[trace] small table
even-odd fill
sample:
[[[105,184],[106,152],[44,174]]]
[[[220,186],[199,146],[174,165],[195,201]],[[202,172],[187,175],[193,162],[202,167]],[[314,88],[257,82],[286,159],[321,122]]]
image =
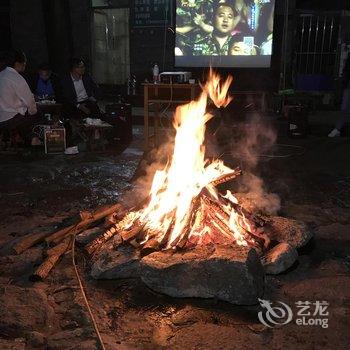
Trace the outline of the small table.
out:
[[[159,105],[163,103],[179,105],[187,103],[196,98],[199,94],[201,90],[199,84],[167,84],[159,83],[155,84],[151,83],[144,83],[144,149],[146,152],[149,148],[150,138],[154,138],[154,145],[158,145],[159,141]],[[150,135],[149,126],[149,121],[150,115],[149,110],[150,104],[154,104],[154,114],[153,135]]]

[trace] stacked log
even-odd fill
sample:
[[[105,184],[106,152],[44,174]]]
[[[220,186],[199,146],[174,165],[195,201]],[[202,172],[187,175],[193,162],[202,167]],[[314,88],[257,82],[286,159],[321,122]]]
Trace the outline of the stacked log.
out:
[[[140,211],[150,198],[147,198],[136,207],[127,210],[119,204],[99,208],[93,212],[83,211],[75,223],[52,233],[35,233],[25,237],[14,246],[14,251],[19,254],[34,245],[44,241],[48,246],[43,263],[36,269],[32,276],[34,280],[44,280],[63,255],[70,250],[75,236],[87,229],[95,226],[103,220],[106,231],[85,245],[84,250],[91,259],[95,258],[106,245],[114,237],[118,237],[117,245],[128,244],[141,251],[141,255],[147,255],[154,251],[163,249],[170,246],[177,249],[182,249],[190,247],[196,239],[189,241],[191,233],[199,234],[204,233],[205,237],[199,239],[202,243],[209,242],[217,243],[224,242],[231,243],[235,241],[235,237],[230,226],[230,220],[231,210],[235,210],[240,219],[245,238],[249,245],[258,245],[266,247],[271,243],[262,229],[266,221],[254,215],[235,203],[215,192],[213,187],[230,180],[241,174],[240,169],[236,169],[231,172],[215,179],[194,198],[186,215],[181,233],[174,241],[170,242],[171,234],[174,228],[176,214],[175,210],[164,217],[165,228],[151,228],[141,216]],[[248,219],[249,225],[243,225]]]
[[[74,224],[51,233],[44,232],[34,233],[26,236],[14,245],[13,249],[16,254],[20,254],[35,245],[44,242],[49,246],[44,254],[45,259],[41,265],[35,270],[31,278],[33,280],[43,280],[46,278],[62,256],[70,250],[72,245],[72,240],[75,239],[75,235],[83,231],[111,214],[121,212],[124,216],[124,208],[119,204],[114,204],[111,206],[104,206],[91,213],[89,212],[82,212],[80,215],[80,219]]]

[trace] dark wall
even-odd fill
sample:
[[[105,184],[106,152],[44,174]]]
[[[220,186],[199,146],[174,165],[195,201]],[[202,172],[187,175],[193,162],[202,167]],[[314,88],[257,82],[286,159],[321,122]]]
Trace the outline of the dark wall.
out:
[[[296,0],[296,5],[297,9],[314,10],[336,11],[341,10],[350,10],[350,1],[348,0],[337,0],[333,1],[327,0]]]
[[[70,58],[74,56],[79,56],[84,58],[88,63],[90,60],[90,47],[91,43],[90,26],[90,0],[9,0],[10,15],[7,18],[11,28],[11,42],[6,46],[17,48],[22,50],[26,53],[28,61],[28,72],[35,70],[40,63],[45,62],[49,62],[55,71],[61,74],[67,70]],[[1,28],[6,22],[1,21]]]
[[[26,52],[30,66],[34,67],[44,61],[49,61],[55,70],[59,73],[66,71],[70,57],[75,56],[81,56],[89,63],[91,59],[91,27],[92,11],[89,0],[10,0],[11,19],[12,45]],[[162,71],[178,70],[182,67],[174,68],[174,46],[175,36],[173,27],[159,27],[133,28],[131,18],[130,37],[130,69],[137,77],[139,82],[152,77],[151,68],[156,61]],[[282,64],[282,52],[285,0],[276,0],[275,23],[275,35],[271,69],[224,69],[220,71],[225,74],[229,73],[234,75],[234,88],[249,90],[277,90],[280,85],[280,75]],[[295,0],[289,0],[290,13],[289,18],[289,24],[290,32],[288,33],[286,58],[287,72],[290,72],[293,40],[293,28]],[[204,69],[191,69],[195,77],[199,78],[203,77]],[[131,6],[132,0],[119,0],[117,4],[124,7]],[[175,9],[172,17],[175,18]],[[115,7],[115,3],[111,4]]]
[[[69,7],[69,1],[65,0],[56,0],[46,1],[42,1],[45,21],[45,28],[47,35],[47,42],[49,61],[54,71],[60,74],[64,73],[68,65],[69,59],[73,50],[71,31],[71,23]]]
[[[42,5],[42,0],[15,0],[17,1],[11,0],[10,5],[11,31],[12,47],[22,50],[26,53],[28,60],[28,70],[32,69],[42,62],[46,62],[48,59],[47,40],[45,28],[45,24]]]
[[[11,48],[12,41],[11,40],[10,18],[10,1],[8,0],[9,1],[3,0],[5,1],[1,1],[0,8],[0,50],[7,50]]]

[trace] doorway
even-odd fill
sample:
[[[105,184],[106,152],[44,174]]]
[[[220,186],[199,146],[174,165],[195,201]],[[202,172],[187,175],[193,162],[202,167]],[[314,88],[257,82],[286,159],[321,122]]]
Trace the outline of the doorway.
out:
[[[92,45],[93,51],[93,74],[98,84],[121,85],[125,83],[130,74],[129,32],[129,8],[118,8],[116,9],[95,9],[93,12],[93,41]]]

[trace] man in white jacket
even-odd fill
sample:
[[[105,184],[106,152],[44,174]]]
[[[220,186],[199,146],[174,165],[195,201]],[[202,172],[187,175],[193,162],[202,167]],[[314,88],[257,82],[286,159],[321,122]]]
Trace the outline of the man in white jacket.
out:
[[[20,73],[24,72],[26,65],[26,55],[22,52],[13,50],[5,55],[3,59],[3,68],[0,72],[0,135],[6,133],[10,133],[16,130],[24,137],[28,137],[28,131],[40,118],[37,114],[36,104],[32,93],[26,81]]]

